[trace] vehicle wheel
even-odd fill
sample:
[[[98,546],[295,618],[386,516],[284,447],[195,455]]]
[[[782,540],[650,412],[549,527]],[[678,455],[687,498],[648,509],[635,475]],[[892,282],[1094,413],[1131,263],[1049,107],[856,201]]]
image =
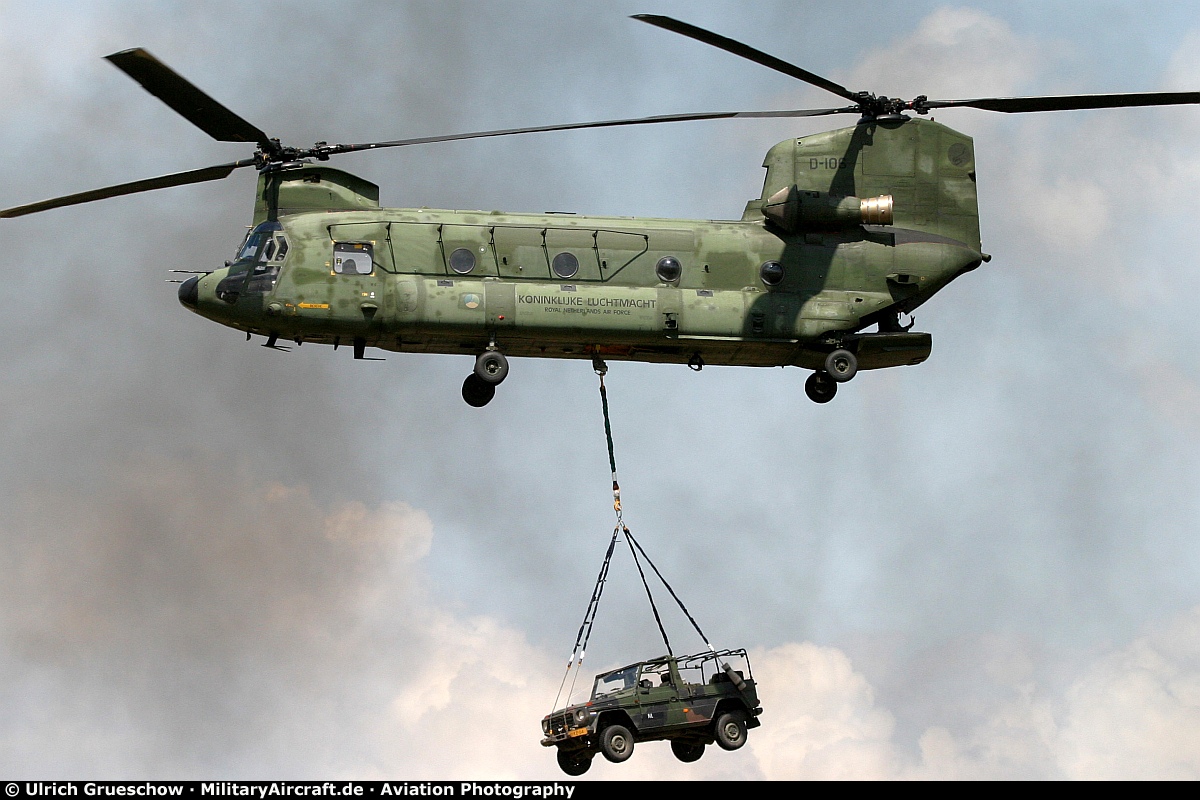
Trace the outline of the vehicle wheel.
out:
[[[570,776],[578,776],[587,772],[592,763],[593,753],[586,750],[567,750],[559,748],[557,752],[557,761],[563,772]]]
[[[474,407],[481,407],[486,405],[494,398],[496,391],[496,385],[483,382],[474,372],[465,379],[462,388],[462,396],[465,402]]]
[[[849,381],[856,375],[858,368],[857,359],[853,353],[844,349],[837,349],[830,353],[825,360],[825,370],[834,381],[841,383]]]
[[[474,369],[474,373],[481,381],[493,385],[499,385],[507,376],[509,369],[507,358],[500,351],[491,350],[480,354],[477,358]]]
[[[670,744],[673,753],[679,761],[686,763],[691,763],[700,759],[703,755],[705,751],[705,746],[703,743],[693,742],[677,739],[673,739]]]
[[[805,383],[805,391],[810,400],[818,404],[828,403],[835,396],[837,389],[837,384],[827,373],[818,371],[809,376]]]
[[[621,725],[610,725],[603,730],[600,741],[601,751],[606,759],[614,763],[620,763],[628,759],[632,754],[634,747],[633,736],[627,728]]]
[[[723,749],[729,751],[738,749],[746,743],[747,729],[743,715],[739,712],[728,712],[720,715],[717,720],[715,730],[716,743]]]

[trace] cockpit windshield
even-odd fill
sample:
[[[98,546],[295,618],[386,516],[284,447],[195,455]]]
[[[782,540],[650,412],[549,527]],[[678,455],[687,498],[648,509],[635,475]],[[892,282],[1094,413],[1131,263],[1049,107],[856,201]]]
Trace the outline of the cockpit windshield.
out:
[[[239,247],[234,261],[250,260],[265,261],[282,260],[287,250],[286,238],[282,235],[282,225],[278,222],[263,222],[248,232],[241,246]]]
[[[280,222],[262,222],[249,232],[237,252],[237,256],[228,273],[230,279],[245,279],[246,273],[250,274],[245,286],[245,294],[267,294],[274,288],[281,266],[289,250],[289,245]]]

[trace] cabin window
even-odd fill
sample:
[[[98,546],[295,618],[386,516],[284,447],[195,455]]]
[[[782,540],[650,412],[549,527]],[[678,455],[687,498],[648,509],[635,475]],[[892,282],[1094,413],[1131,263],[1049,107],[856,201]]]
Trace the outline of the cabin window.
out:
[[[557,277],[566,279],[572,277],[578,272],[579,266],[579,262],[576,256],[569,252],[561,252],[554,257],[551,264],[552,270]]]
[[[337,274],[350,275],[370,275],[373,270],[373,245],[369,243],[345,242],[334,243],[333,272]]]
[[[678,280],[682,271],[682,266],[679,260],[671,256],[660,258],[656,265],[656,274],[661,281],[668,283],[672,283]]]
[[[784,270],[783,266],[780,262],[772,260],[763,263],[760,269],[760,277],[763,283],[769,286],[777,286],[784,280]]]
[[[458,248],[452,252],[449,258],[449,265],[452,271],[458,274],[465,275],[473,271],[476,264],[476,259],[473,251],[466,248]]]

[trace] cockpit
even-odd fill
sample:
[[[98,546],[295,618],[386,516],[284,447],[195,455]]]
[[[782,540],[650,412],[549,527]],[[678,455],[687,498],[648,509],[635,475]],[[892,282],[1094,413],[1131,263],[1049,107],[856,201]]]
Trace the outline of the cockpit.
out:
[[[261,223],[248,232],[229,267],[226,277],[221,280],[217,288],[217,296],[232,303],[242,294],[266,294],[273,290],[283,263],[289,250],[288,241],[280,223],[275,220]]]

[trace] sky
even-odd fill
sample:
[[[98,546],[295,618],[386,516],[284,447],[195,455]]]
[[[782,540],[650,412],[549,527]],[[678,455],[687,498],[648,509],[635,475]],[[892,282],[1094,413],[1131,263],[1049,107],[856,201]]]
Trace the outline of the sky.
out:
[[[250,219],[255,176],[244,169],[227,179],[48,212],[0,223],[6,293],[0,335],[0,773],[23,778],[561,779],[538,722],[551,709],[614,522],[597,381],[587,362],[517,360],[492,404],[473,410],[458,395],[470,358],[408,354],[357,363],[344,348],[265,349],[180,307],[168,269],[211,270],[230,257]],[[716,647],[747,647],[765,712],[743,749],[682,765],[663,743],[644,743],[620,766],[598,759],[583,779],[1200,779],[1200,364],[1200,320],[1187,304],[1200,290],[1193,237],[1200,108],[1011,115],[955,108],[934,117],[975,138],[983,246],[994,258],[916,311],[917,329],[933,334],[933,355],[921,366],[861,373],[826,406],[805,399],[802,370],[611,364],[607,381],[626,520]],[[0,207],[247,157],[245,146],[211,141],[101,58],[143,46],[236,112],[286,143],[361,142],[474,130],[680,112],[828,107],[830,95],[749,62],[627,18],[631,13],[666,13],[739,40],[855,89],[934,98],[1200,89],[1200,3],[1037,2],[773,2],[515,2],[0,2]],[[460,142],[342,156],[336,165],[379,184],[384,205],[731,219],[761,190],[763,156],[774,142],[843,124],[818,119],[689,123]],[[664,650],[631,561],[617,554],[579,680]],[[676,653],[704,648],[679,615],[665,614]]]

